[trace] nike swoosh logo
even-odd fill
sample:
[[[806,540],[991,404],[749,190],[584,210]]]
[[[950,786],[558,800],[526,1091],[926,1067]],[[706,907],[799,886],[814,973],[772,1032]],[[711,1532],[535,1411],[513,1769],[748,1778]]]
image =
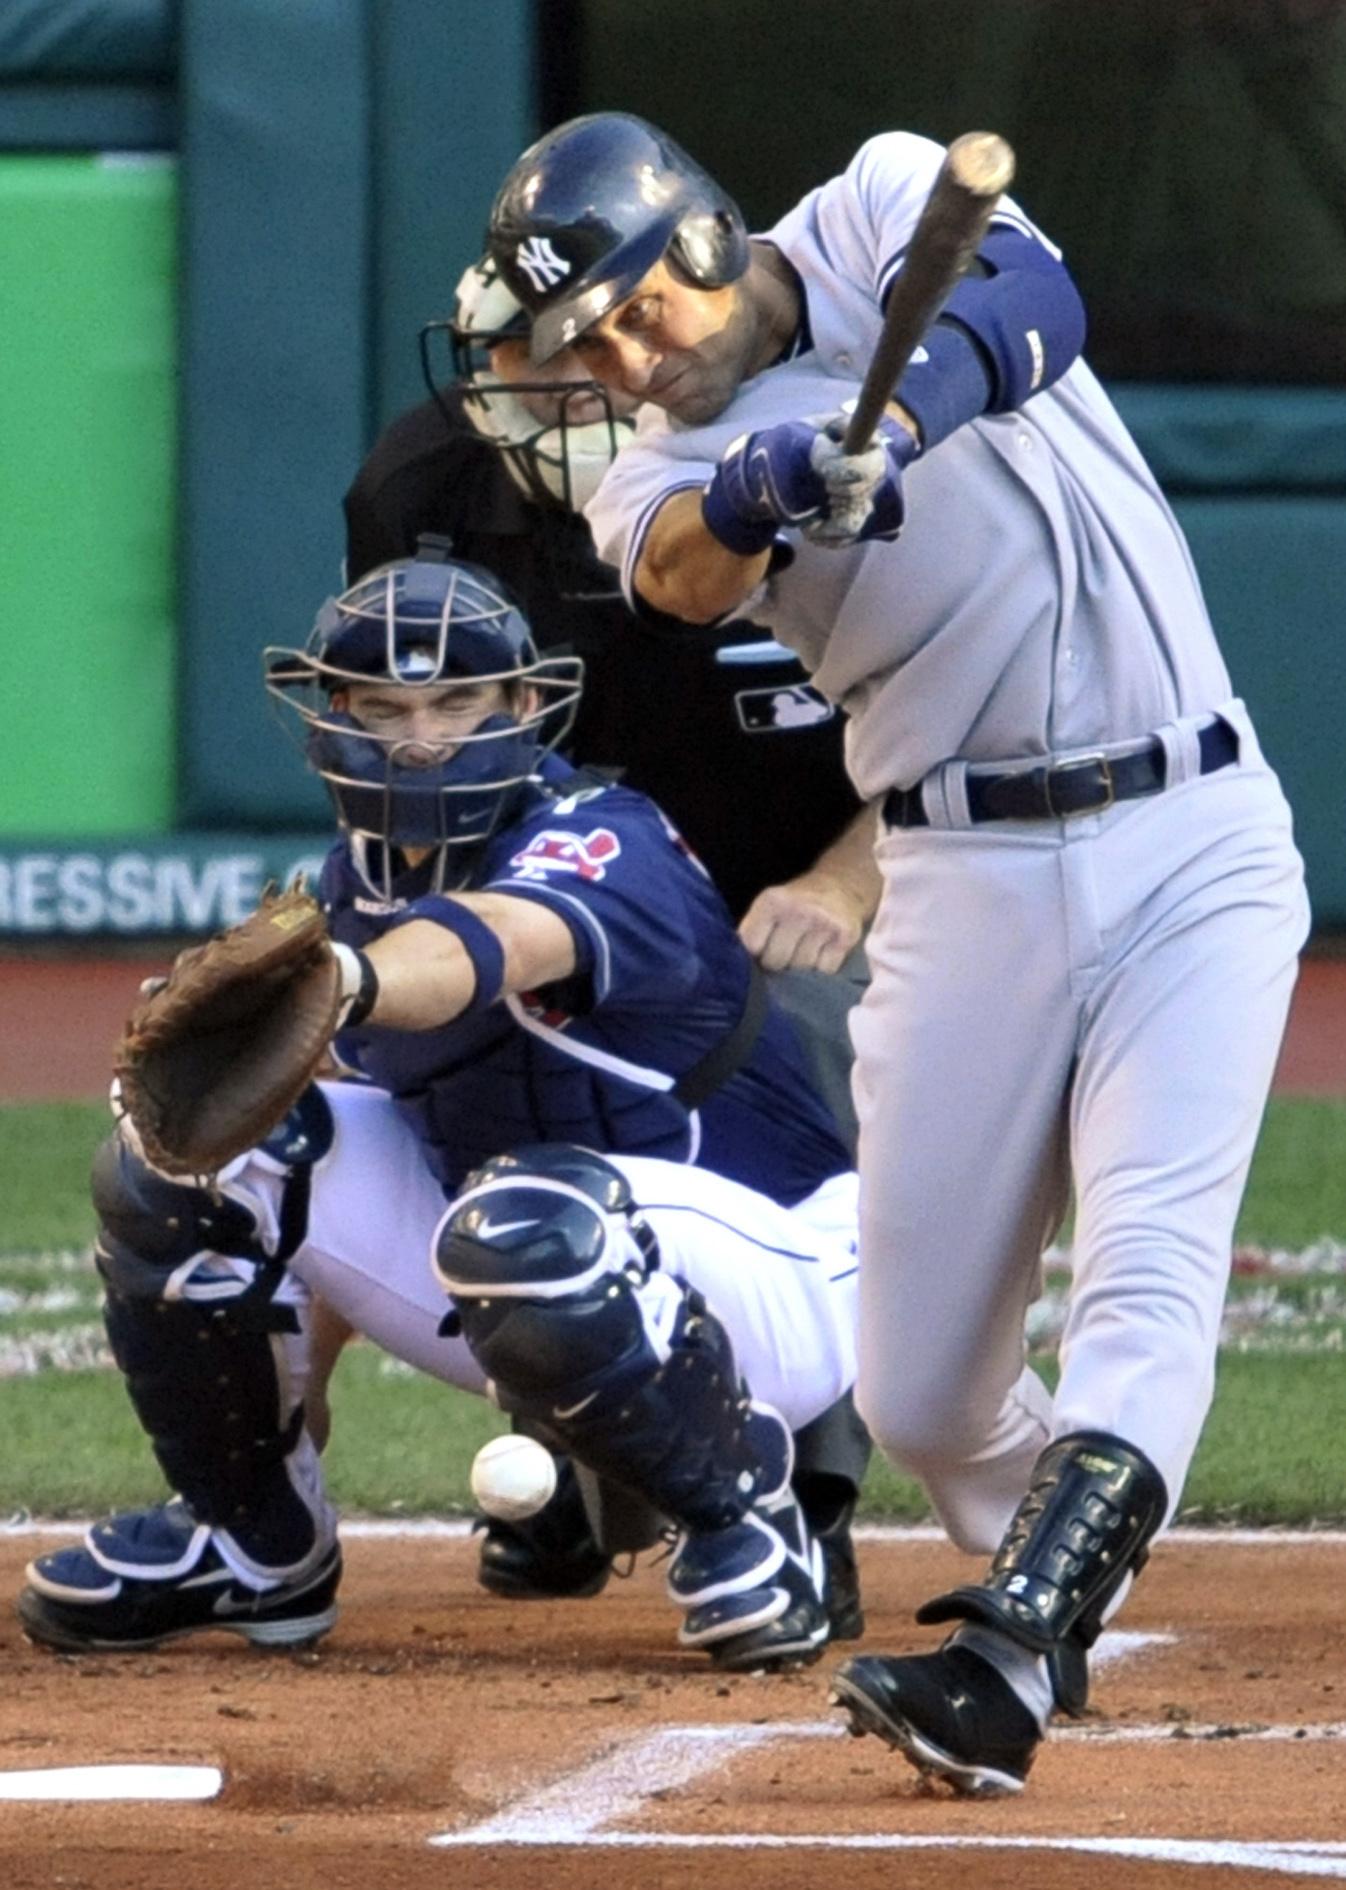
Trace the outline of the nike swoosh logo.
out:
[[[599,1395],[596,1389],[570,1408],[553,1407],[553,1415],[556,1420],[563,1421],[573,1418],[589,1406]]]
[[[536,1218],[532,1218],[503,1223],[491,1223],[483,1220],[476,1231],[476,1237],[487,1239],[538,1225]]]
[[[261,1594],[250,1595],[246,1600],[239,1600],[230,1592],[225,1592],[216,1597],[212,1612],[217,1616],[226,1616],[252,1612],[262,1598]]]

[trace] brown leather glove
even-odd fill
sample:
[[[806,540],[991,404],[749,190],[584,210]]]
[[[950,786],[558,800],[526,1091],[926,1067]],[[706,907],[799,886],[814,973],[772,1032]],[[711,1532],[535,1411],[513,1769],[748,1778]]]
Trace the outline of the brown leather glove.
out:
[[[178,955],[167,980],[132,1010],[113,1056],[121,1106],[150,1164],[171,1175],[210,1176],[265,1138],[308,1085],[321,1064],[343,1008],[342,973],[317,902],[299,885],[286,892],[267,896],[249,919]]]

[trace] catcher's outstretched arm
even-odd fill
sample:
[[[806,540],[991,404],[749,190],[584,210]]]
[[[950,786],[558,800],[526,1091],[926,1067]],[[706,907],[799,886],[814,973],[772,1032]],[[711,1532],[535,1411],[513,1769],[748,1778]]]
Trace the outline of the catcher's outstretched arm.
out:
[[[405,1030],[432,1029],[507,992],[532,988],[566,977],[576,968],[576,949],[564,921],[540,905],[515,896],[482,894],[436,900],[433,920],[417,916],[372,943],[367,954],[331,941],[317,902],[299,886],[266,899],[250,918],[177,957],[166,981],[133,1008],[113,1057],[121,1110],[145,1159],[167,1176],[212,1176],[268,1135],[319,1071],[334,1032],[366,1019]]]
[[[504,894],[484,893],[446,897],[440,901],[438,918],[416,918],[382,935],[364,953],[376,973],[379,991],[366,1019],[383,1027],[413,1031],[436,1028],[504,993],[535,989],[569,976],[576,968],[575,944],[568,926],[555,912],[533,901]]]

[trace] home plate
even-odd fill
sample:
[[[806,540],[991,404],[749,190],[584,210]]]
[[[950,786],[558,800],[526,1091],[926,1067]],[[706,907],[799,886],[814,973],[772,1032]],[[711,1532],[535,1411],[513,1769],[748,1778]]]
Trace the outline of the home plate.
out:
[[[0,1801],[84,1801],[207,1800],[217,1795],[224,1781],[220,1769],[214,1766],[125,1763],[0,1771]]]

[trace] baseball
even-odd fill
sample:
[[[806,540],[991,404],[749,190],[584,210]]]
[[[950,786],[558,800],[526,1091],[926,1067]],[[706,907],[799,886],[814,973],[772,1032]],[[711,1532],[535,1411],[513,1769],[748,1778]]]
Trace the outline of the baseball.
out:
[[[504,1521],[519,1521],[533,1515],[544,1506],[555,1492],[557,1480],[554,1458],[541,1444],[526,1436],[512,1434],[495,1437],[480,1449],[471,1465],[470,1488],[479,1508],[487,1515]]]

